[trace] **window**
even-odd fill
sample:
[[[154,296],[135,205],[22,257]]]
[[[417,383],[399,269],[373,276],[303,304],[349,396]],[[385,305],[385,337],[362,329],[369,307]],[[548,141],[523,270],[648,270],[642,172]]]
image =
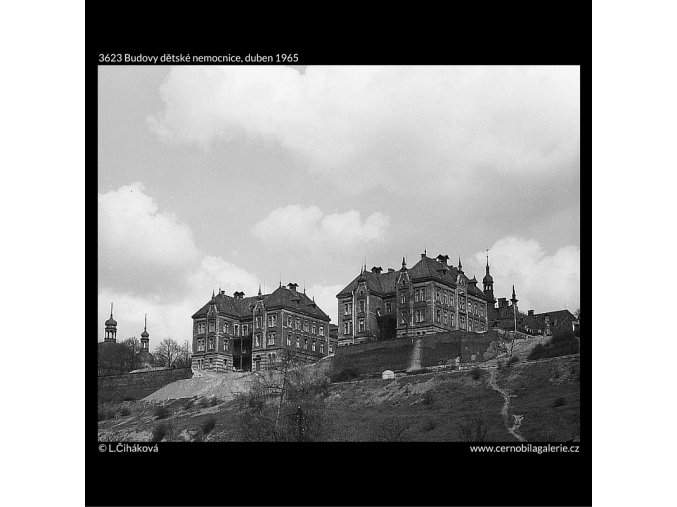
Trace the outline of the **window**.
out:
[[[321,341],[319,345],[320,349],[320,353],[324,354],[324,343],[322,342]]]
[[[360,332],[364,332],[365,330],[365,323],[364,319],[359,319],[359,330]]]
[[[287,327],[289,328],[293,328],[293,317],[290,315],[288,315],[287,318]]]
[[[392,312],[392,307],[391,303],[387,302],[388,303],[385,303],[386,312],[387,314],[391,314]]]
[[[307,332],[309,331],[309,322],[308,320],[304,320],[304,331]]]
[[[329,353],[333,353],[333,344],[330,343],[329,346]]]
[[[308,340],[306,337],[304,340],[304,349],[308,350]]]
[[[289,334],[287,334],[287,337],[286,342],[287,346],[291,346],[291,335]]]
[[[200,333],[200,334],[205,332],[205,323],[203,322],[199,322],[197,325],[197,332]]]
[[[277,324],[277,314],[272,314],[268,315],[268,327],[275,327]]]
[[[223,325],[223,332],[225,333],[229,333],[230,331],[230,324],[227,320]]]
[[[324,327],[325,326],[321,325],[319,327],[319,334],[322,336],[324,336]]]
[[[414,294],[414,298],[415,302],[418,302],[419,300],[419,290],[417,289]]]
[[[442,302],[445,306],[447,303],[447,294],[448,293],[444,292],[442,294]]]
[[[424,322],[425,320],[425,309],[419,309],[421,310],[416,310],[414,315],[414,319],[416,323]],[[403,318],[403,323],[405,322]]]
[[[256,329],[261,329],[262,325],[262,317],[260,316],[256,316],[255,325],[256,325]]]
[[[344,315],[350,315],[352,312],[352,303],[344,303]]]
[[[214,348],[214,339],[215,338],[211,337],[209,339],[209,347],[208,345],[209,350],[213,350]]]
[[[360,300],[359,303],[359,312],[364,313],[365,311],[365,302],[364,300]]]
[[[295,328],[299,330],[301,329],[301,320],[298,316],[296,319],[296,326]]]
[[[274,332],[267,334],[267,345],[275,345],[275,341],[276,335]]]
[[[436,301],[440,302],[440,291],[439,288],[436,292]]]
[[[406,322],[406,315],[407,314],[403,313],[401,315],[401,322],[402,324],[406,324],[407,320]]]
[[[452,313],[450,313],[450,318],[449,322],[452,327],[454,326],[454,314]]]
[[[317,326],[315,322],[314,321],[311,325],[311,330],[312,334],[317,334]]]
[[[401,304],[405,304],[406,300],[405,295],[403,292],[401,295]]]
[[[346,321],[344,323],[344,335],[345,335],[349,334],[348,327],[349,323],[350,322]]]
[[[299,348],[300,348],[300,337],[298,336],[296,336],[296,347]]]
[[[238,324],[234,324],[234,334],[235,336],[239,336],[239,326]]]
[[[312,342],[312,351],[315,352],[316,350],[316,342],[314,339]]]
[[[443,324],[446,325],[447,325],[448,321],[448,317],[447,312],[448,311],[444,310],[443,315]]]
[[[209,324],[209,332],[214,332],[215,330],[215,323],[214,321],[210,321]]]
[[[197,351],[200,352],[204,352],[205,350],[205,341],[204,339],[201,339],[197,340]]]
[[[450,294],[449,299],[449,305],[453,306],[454,304],[454,298],[453,294]]]
[[[255,345],[256,347],[260,347],[261,345],[261,336],[260,334],[256,334],[255,339]]]
[[[242,326],[242,332],[243,336],[246,336],[248,333],[248,325],[244,324]]]

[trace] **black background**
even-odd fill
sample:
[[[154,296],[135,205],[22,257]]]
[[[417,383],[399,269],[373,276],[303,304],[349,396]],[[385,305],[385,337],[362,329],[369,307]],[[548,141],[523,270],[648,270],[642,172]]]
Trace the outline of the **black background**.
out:
[[[591,260],[590,175],[591,15],[589,9],[577,11],[573,4],[528,4],[520,1],[519,7],[482,3],[473,10],[450,4],[416,12],[389,4],[370,14],[364,7],[325,4],[302,8],[306,14],[312,10],[314,19],[301,17],[296,6],[274,13],[262,5],[248,13],[222,12],[203,4],[147,6],[142,14],[139,5],[127,8],[118,3],[96,11],[90,4],[86,12],[86,32],[87,294],[97,294],[97,179],[97,62],[101,53],[220,55],[298,53],[298,65],[325,64],[369,64],[500,65],[533,64],[581,65],[581,203],[581,278],[586,288],[581,290],[581,309],[585,316],[581,354],[581,440],[579,453],[471,453],[465,443],[299,443],[295,444],[211,443],[159,443],[159,453],[104,453],[98,452],[96,390],[97,347],[91,339],[86,344],[86,505],[591,505],[591,372],[589,335],[591,312],[589,283]],[[87,299],[87,330],[96,335],[96,297]]]

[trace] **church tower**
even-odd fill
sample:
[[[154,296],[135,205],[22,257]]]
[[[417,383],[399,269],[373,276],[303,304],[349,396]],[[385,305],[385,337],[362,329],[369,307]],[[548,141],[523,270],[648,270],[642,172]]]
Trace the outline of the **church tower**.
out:
[[[147,316],[145,313],[144,318],[144,329],[142,333],[141,334],[141,350],[145,350],[148,351],[149,347],[149,334],[146,329],[147,325]]]
[[[105,337],[104,342],[109,342],[116,343],[117,322],[113,318],[113,303],[111,303],[111,309],[110,318],[105,321]]]
[[[483,291],[485,295],[489,298],[493,307],[496,301],[494,297],[493,286],[493,278],[490,274],[490,269],[488,261],[488,252],[487,255],[486,273],[483,279]]]

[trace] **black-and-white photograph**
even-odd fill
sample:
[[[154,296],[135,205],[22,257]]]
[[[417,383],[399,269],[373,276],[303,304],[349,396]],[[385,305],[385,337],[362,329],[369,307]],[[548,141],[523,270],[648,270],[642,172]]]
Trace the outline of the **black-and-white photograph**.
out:
[[[289,65],[107,65],[98,66],[97,201],[98,253],[98,441],[102,443],[215,442],[458,442],[474,443],[578,446],[581,430],[580,342],[587,339],[585,311],[581,318],[580,68],[576,66],[297,66],[293,55],[286,55]],[[132,54],[129,63],[143,62],[144,54]]]

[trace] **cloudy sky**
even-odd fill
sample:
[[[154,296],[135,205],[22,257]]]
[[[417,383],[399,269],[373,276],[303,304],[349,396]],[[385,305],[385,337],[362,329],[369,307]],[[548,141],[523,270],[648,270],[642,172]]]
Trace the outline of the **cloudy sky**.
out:
[[[277,66],[99,66],[98,175],[99,341],[113,301],[119,339],[140,335],[147,312],[152,347],[168,335],[180,342],[191,337],[191,315],[220,287],[230,294],[239,289],[254,296],[260,284],[268,292],[291,281],[298,283],[336,323],[336,294],[358,274],[361,265],[399,268],[404,255],[412,266],[426,247],[429,256],[446,253],[455,261],[460,254],[466,274],[482,279],[487,248],[497,297],[509,296],[514,282],[522,311],[533,307],[537,312],[578,307],[580,278],[580,156],[579,71],[577,67],[318,67],[296,68]]]

